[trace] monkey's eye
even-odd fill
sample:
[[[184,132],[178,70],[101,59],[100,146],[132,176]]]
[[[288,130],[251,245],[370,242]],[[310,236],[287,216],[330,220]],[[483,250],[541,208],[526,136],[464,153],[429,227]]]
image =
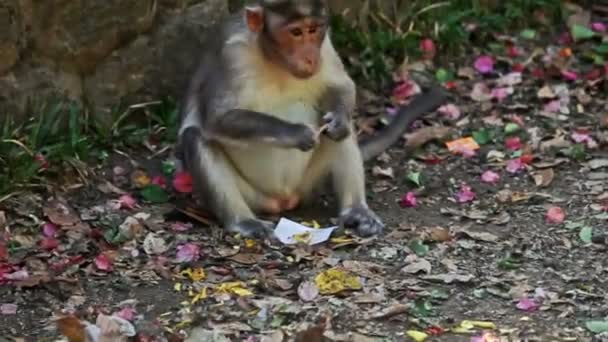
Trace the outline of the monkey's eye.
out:
[[[295,29],[291,29],[290,32],[293,36],[298,37],[302,36],[303,33],[301,29],[299,28],[293,28]]]
[[[314,34],[318,31],[318,27],[314,26],[315,27],[310,27],[308,31],[310,35],[311,34]]]

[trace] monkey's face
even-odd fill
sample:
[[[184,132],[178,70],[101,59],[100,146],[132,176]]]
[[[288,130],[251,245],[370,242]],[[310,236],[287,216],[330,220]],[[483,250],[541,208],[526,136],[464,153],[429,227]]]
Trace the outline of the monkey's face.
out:
[[[298,78],[308,78],[316,74],[320,68],[321,60],[321,49],[326,33],[326,27],[324,22],[313,18],[305,18],[303,19],[294,21],[282,26],[276,27],[272,33],[276,55],[291,74]]]

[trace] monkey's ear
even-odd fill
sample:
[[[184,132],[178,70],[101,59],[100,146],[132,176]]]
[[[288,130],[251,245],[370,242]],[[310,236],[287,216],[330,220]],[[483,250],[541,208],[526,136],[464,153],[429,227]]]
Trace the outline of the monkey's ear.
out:
[[[263,15],[264,15],[262,6],[253,6],[251,7],[246,7],[245,12],[245,17],[247,24],[249,28],[252,32],[257,33],[261,32],[264,24]]]

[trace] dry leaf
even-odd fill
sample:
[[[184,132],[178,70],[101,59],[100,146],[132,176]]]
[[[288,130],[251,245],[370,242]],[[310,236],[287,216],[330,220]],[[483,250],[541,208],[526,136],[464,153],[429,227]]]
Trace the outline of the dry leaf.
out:
[[[556,95],[553,90],[550,86],[547,85],[543,87],[537,92],[537,96],[542,99],[552,99],[556,97]]]
[[[448,136],[452,128],[440,126],[431,126],[419,129],[411,133],[404,135],[406,142],[405,146],[411,148],[417,148],[422,146],[431,141],[436,140],[441,140]]]
[[[262,260],[264,256],[260,254],[246,253],[239,253],[239,254],[229,257],[228,259],[244,265],[253,265],[257,264]]]
[[[415,274],[421,271],[423,271],[428,274],[432,273],[431,272],[432,266],[430,262],[424,259],[419,259],[414,262],[413,263],[408,265],[403,268],[402,269],[403,272],[411,274]]]
[[[315,283],[310,281],[305,281],[300,284],[297,291],[300,298],[302,300],[306,302],[311,302],[318,296],[319,292],[319,290]]]
[[[549,186],[552,182],[555,176],[554,171],[551,167],[547,169],[540,170],[532,173],[532,176],[536,185],[541,187],[545,187]]]
[[[383,168],[379,166],[374,166],[372,170],[372,174],[375,176],[379,176],[386,177],[392,179],[394,179],[394,172],[392,167]]]
[[[55,224],[61,226],[73,225],[79,222],[79,217],[77,213],[70,207],[65,203],[57,199],[55,199],[49,202],[44,206],[43,211],[50,221]]]

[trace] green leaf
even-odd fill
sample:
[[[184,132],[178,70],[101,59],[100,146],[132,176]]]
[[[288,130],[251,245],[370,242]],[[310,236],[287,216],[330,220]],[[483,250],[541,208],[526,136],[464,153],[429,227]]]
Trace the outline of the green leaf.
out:
[[[575,41],[587,39],[594,37],[596,35],[595,32],[590,29],[586,27],[581,25],[575,24],[571,29],[571,33]]]
[[[602,54],[608,54],[608,41],[607,43],[603,43],[598,46],[597,45],[594,49],[597,53]]]
[[[532,40],[532,39],[536,38],[536,31],[532,29],[524,29],[520,34],[521,37],[528,40]]]
[[[520,126],[515,123],[508,123],[505,127],[504,131],[505,131],[506,134],[512,134],[518,131]]]
[[[421,173],[419,172],[412,172],[407,175],[407,179],[414,183],[415,184],[419,187],[421,186]]]
[[[579,144],[574,145],[567,150],[565,152],[566,155],[578,161],[581,161],[585,159],[587,154],[586,153],[586,149],[584,144]]]
[[[487,292],[484,288],[480,288],[478,289],[474,289],[473,291],[473,295],[477,298],[482,299],[486,297],[487,297]]]
[[[453,75],[447,70],[443,68],[439,68],[436,72],[436,79],[440,82],[446,82],[452,79],[453,77]]]
[[[489,132],[486,128],[482,130],[473,132],[472,135],[473,139],[480,145],[484,145],[490,142],[491,140]]]
[[[420,317],[426,317],[430,316],[433,312],[433,308],[432,303],[428,300],[421,299],[417,299],[414,304],[415,305],[411,308],[411,312],[413,316]]]
[[[572,230],[584,227],[585,225],[585,223],[581,221],[582,222],[578,222],[566,221],[565,226],[566,229],[571,230]]]
[[[595,219],[602,220],[608,220],[608,212],[605,212],[594,216]]]
[[[521,261],[517,259],[510,256],[508,256],[498,262],[498,267],[502,269],[513,270],[520,268],[522,265]]]
[[[593,232],[593,228],[588,226],[584,226],[580,231],[579,236],[582,241],[586,243],[591,243],[592,241]]]
[[[587,321],[585,325],[586,325],[587,329],[593,332],[598,334],[601,333],[608,332],[608,321]]]
[[[417,256],[422,257],[426,255],[429,252],[430,248],[426,245],[418,240],[413,240],[409,245],[410,248],[414,251]]]
[[[449,299],[449,293],[446,291],[442,289],[433,289],[430,294],[430,296],[434,299],[438,299],[445,300]]]
[[[144,199],[149,202],[154,203],[166,203],[169,199],[168,195],[163,188],[156,184],[152,184],[145,187],[141,190],[141,194]]]
[[[174,162],[169,160],[168,160],[161,162],[161,166],[162,172],[165,176],[170,177],[172,176],[176,169],[176,166]]]

